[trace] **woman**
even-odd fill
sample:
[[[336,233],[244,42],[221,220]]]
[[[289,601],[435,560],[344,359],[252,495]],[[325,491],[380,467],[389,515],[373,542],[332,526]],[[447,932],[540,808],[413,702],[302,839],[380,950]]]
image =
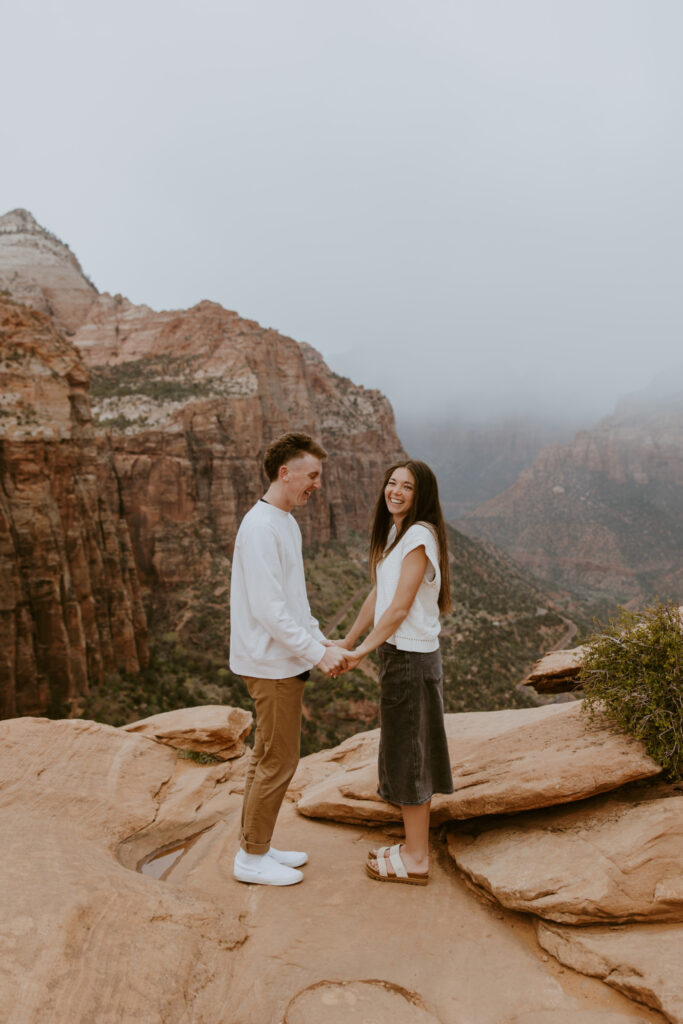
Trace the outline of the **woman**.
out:
[[[447,537],[435,475],[424,462],[409,460],[393,465],[386,474],[376,508],[370,544],[370,571],[375,584],[341,646],[350,651],[346,666],[353,669],[368,654],[379,647],[381,695],[380,707],[379,794],[386,801],[400,805],[405,831],[405,844],[372,851],[365,869],[374,880],[426,885],[429,875],[429,830],[431,797],[435,793],[454,792],[444,724],[442,672],[438,636],[440,630],[439,612],[450,610],[450,586]],[[358,647],[353,646],[374,622],[371,632]]]

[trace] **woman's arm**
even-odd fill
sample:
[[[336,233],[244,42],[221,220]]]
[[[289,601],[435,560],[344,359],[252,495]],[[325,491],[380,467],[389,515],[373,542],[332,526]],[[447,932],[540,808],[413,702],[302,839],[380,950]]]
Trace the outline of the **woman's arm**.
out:
[[[407,616],[423,580],[428,561],[425,546],[419,546],[408,553],[403,560],[398,584],[393,600],[369,635],[362,644],[350,653],[347,659],[347,668],[354,668],[365,656],[385,642],[396,630]]]
[[[336,641],[337,645],[347,650],[351,650],[361,636],[369,629],[373,622],[375,609],[377,590],[376,586],[374,586],[366,598],[353,624],[347,633],[344,639],[340,641]]]

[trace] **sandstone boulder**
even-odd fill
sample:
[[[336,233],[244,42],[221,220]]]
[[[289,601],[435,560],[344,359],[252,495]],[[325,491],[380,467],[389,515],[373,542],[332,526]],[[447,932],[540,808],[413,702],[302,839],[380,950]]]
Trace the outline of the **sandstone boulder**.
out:
[[[559,693],[572,691],[580,685],[577,678],[580,674],[586,647],[580,646],[574,649],[551,651],[536,662],[531,672],[523,681],[521,685],[532,686],[538,693]]]
[[[591,725],[578,702],[527,709],[446,715],[446,723],[455,790],[454,794],[436,796],[432,803],[432,824],[496,813],[508,813],[579,800],[615,788],[633,780],[657,775],[662,770],[644,751],[640,743],[624,735],[615,734],[597,725]],[[376,748],[365,762],[342,763],[338,771],[305,787],[296,807],[303,815],[358,823],[380,823],[400,820],[400,810],[377,797]],[[379,732],[365,734],[378,743]]]
[[[244,751],[244,741],[253,726],[253,715],[244,709],[218,705],[207,705],[180,709],[159,714],[122,727],[124,731],[141,735],[179,750],[209,753],[223,760],[239,757]]]
[[[564,808],[520,817],[474,836],[456,832],[449,836],[448,849],[460,869],[477,885],[506,907],[532,913],[554,921],[581,924],[606,921],[683,921],[683,797],[663,787],[663,796],[650,798],[647,792],[594,800]]]
[[[608,984],[636,1000],[661,1011],[672,1024],[683,1023],[683,928],[679,925],[643,925],[627,928],[612,928],[596,926],[577,928],[539,922],[537,928],[538,943],[562,963],[583,973],[601,978]]]

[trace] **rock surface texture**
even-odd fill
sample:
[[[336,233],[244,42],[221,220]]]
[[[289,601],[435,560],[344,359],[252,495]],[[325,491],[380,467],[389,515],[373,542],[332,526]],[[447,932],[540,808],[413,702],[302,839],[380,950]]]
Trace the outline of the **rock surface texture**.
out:
[[[507,908],[529,912],[553,921],[576,924],[635,921],[683,921],[683,797],[664,785],[658,798],[650,785],[643,793],[636,787],[626,795],[597,798],[564,808],[513,818],[475,836],[457,832],[449,836],[449,851],[457,865],[469,878]]]
[[[432,823],[532,809],[579,800],[609,790],[633,780],[659,775],[659,766],[632,740],[589,724],[579,702],[533,709],[446,715],[446,723],[455,791],[452,795],[437,795],[432,802]],[[376,748],[380,733],[367,734],[364,760],[345,761],[346,748],[359,740],[355,736],[337,748],[340,765],[323,780],[305,785],[297,805],[300,812],[309,816],[366,824],[400,821],[400,808],[384,803],[377,794]]]
[[[598,980],[568,970],[539,949],[531,922],[480,900],[465,885],[435,836],[430,883],[426,888],[377,885],[362,870],[368,846],[394,838],[390,833],[306,819],[295,812],[296,786],[283,807],[275,836],[281,848],[306,848],[310,857],[302,884],[284,890],[241,885],[230,878],[236,848],[246,756],[211,767],[180,759],[168,746],[136,734],[91,722],[24,719],[0,723],[0,842],[4,873],[13,883],[2,890],[0,1001],[7,1024],[122,1024],[188,1024],[340,1023],[390,1020],[397,1024],[616,1024],[662,1022],[661,1013],[636,1005]],[[370,741],[364,736],[342,750],[323,752],[301,762],[298,785],[312,781],[337,761],[361,758]],[[156,852],[176,858],[160,881],[149,872]]]
[[[681,1024],[683,1019],[683,928],[675,925],[645,925],[628,928],[587,927],[575,928],[539,922],[536,928],[540,945],[564,964],[585,974],[601,978],[607,983],[635,1000],[662,1011],[670,1022]]]
[[[78,350],[55,330],[47,316],[0,297],[0,461],[0,718],[60,709],[88,690],[88,685],[115,668],[135,672],[147,657],[146,622],[128,528],[118,509],[102,499],[100,484],[116,489],[110,464],[101,459],[93,432],[87,396],[88,377]]]

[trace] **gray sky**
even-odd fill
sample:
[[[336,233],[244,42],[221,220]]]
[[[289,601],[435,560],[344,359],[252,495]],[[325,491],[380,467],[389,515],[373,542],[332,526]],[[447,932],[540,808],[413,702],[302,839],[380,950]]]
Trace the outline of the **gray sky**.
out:
[[[158,308],[184,307],[207,297],[318,348],[334,368],[388,392],[399,415],[443,405],[461,413],[515,407],[608,413],[617,395],[637,388],[682,359],[683,4],[678,0],[250,0],[122,0],[105,6],[88,0],[29,0],[4,7],[0,85],[3,97],[0,213],[21,205],[70,245],[97,286]]]

